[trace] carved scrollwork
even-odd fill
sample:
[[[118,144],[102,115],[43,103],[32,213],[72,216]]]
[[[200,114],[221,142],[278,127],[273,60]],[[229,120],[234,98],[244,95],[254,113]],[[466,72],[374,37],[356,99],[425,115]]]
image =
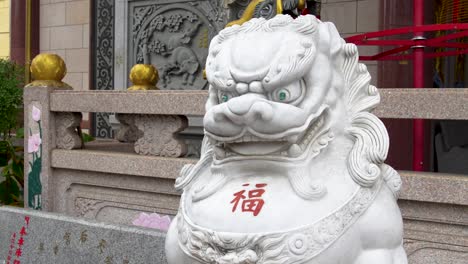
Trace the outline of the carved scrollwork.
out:
[[[136,127],[135,122],[135,115],[123,114],[115,114],[116,118],[120,123],[120,127],[119,131],[115,134],[115,139],[121,142],[135,142],[144,134]]]
[[[82,118],[82,113],[56,113],[56,144],[57,148],[62,149],[74,149],[81,148],[83,143],[82,142],[80,125]]]
[[[75,209],[75,216],[82,217],[86,216],[89,213],[94,212],[99,209],[99,204],[103,203],[102,202],[97,200],[79,197],[75,199],[74,205]]]
[[[177,138],[176,134],[186,128],[188,124],[188,120],[185,116],[171,115],[137,115],[135,118],[135,125],[144,135],[136,141],[134,149],[136,153],[144,155],[149,155],[169,157],[179,157],[185,155],[187,151],[187,147],[184,140]]]
[[[94,18],[95,23],[94,24],[93,30],[95,37],[93,48],[95,54],[93,57],[94,73],[93,84],[96,90],[114,90],[114,38],[115,0],[97,0],[92,2],[96,11]],[[97,137],[106,138],[112,138],[113,131],[109,119],[109,113],[95,113],[93,120],[95,129],[93,134]]]

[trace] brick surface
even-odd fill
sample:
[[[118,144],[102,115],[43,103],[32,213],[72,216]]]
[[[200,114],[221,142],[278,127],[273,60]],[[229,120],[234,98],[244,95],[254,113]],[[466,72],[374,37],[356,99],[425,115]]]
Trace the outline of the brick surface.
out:
[[[63,3],[58,3],[54,4],[40,5],[40,27],[60,26],[65,24],[65,4]]]
[[[71,49],[82,48],[83,36],[83,27],[80,25],[73,25],[75,26],[70,26],[52,27],[50,33],[51,34],[50,38],[50,45],[51,49]]]
[[[85,1],[75,1],[66,3],[66,24],[69,25],[80,24],[84,24],[89,23],[89,1],[87,0],[83,0]]]
[[[68,72],[71,73],[80,73],[87,72],[89,68],[89,49],[67,49],[65,53],[66,53],[65,57],[66,59]]]
[[[40,49],[45,50],[49,50],[50,48],[50,28],[48,27],[43,27],[45,28],[40,28]]]
[[[357,1],[357,32],[365,32],[378,31],[380,27],[380,0],[366,0],[362,1]]]
[[[57,54],[63,58],[67,66],[68,74],[64,81],[68,83],[76,90],[88,89],[89,59],[89,43],[90,37],[89,27],[90,19],[89,0],[41,0],[40,33],[40,49],[41,53],[52,53]]]
[[[64,83],[65,82],[70,85],[73,89],[74,90],[83,90],[83,74],[81,73],[68,73],[64,79]]]
[[[357,31],[356,23],[357,17],[356,7],[358,6],[356,1],[351,2],[333,3],[323,4],[322,7],[321,17],[323,21],[329,21],[334,23],[340,33],[352,33]]]

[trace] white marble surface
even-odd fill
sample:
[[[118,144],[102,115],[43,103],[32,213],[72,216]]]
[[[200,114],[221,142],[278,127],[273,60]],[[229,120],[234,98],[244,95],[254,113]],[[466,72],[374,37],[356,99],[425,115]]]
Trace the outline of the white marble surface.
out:
[[[176,182],[176,188],[183,191],[179,212],[168,233],[166,249],[169,264],[192,263],[343,263],[360,264],[364,263],[407,264],[407,259],[403,246],[403,222],[396,200],[401,186],[401,179],[397,172],[384,163],[389,147],[388,134],[382,122],[370,112],[380,101],[378,90],[370,84],[370,76],[365,65],[358,63],[358,51],[355,45],[345,43],[332,23],[323,22],[312,16],[302,16],[296,19],[281,15],[269,20],[253,19],[243,25],[224,29],[211,43],[206,68],[210,88],[204,120],[205,136],[200,162],[185,166]]]

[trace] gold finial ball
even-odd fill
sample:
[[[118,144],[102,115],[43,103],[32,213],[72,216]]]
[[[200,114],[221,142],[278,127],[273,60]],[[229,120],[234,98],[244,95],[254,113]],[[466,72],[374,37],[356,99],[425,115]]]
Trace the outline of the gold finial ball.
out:
[[[130,79],[132,82],[134,86],[155,86],[159,79],[158,71],[157,70],[153,65],[145,64],[135,64],[131,70],[130,75]]]
[[[35,80],[51,80],[59,82],[65,77],[67,71],[65,63],[61,57],[55,54],[49,54],[43,53],[45,54],[40,54],[35,57],[31,63],[30,70],[32,75]]]

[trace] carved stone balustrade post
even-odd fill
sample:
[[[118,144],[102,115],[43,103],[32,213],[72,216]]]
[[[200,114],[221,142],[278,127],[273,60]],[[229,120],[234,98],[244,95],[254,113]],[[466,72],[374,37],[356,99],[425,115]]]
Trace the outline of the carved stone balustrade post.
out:
[[[82,142],[80,125],[82,118],[82,113],[71,113],[65,112],[67,113],[56,113],[56,147],[60,149],[76,149],[84,147]]]
[[[128,142],[132,143],[136,141],[143,135],[141,131],[136,127],[135,122],[135,115],[129,114],[117,114],[115,115],[116,119],[120,122],[120,127],[118,131],[115,135],[115,139],[121,142]]]
[[[155,90],[159,90],[156,86],[159,79],[158,71],[153,65],[143,64],[137,64],[132,67],[129,77],[133,85],[126,90],[131,91],[138,91]],[[138,129],[135,125],[134,116],[126,114],[115,114],[116,118],[120,123],[120,127],[119,131],[115,134],[115,139],[121,142],[134,142],[138,140],[143,134]]]
[[[135,124],[139,130],[143,132],[143,136],[135,142],[135,152],[144,155],[150,155],[168,157],[180,157],[186,154],[187,150],[187,147],[184,140],[177,138],[177,133],[185,129],[188,125],[188,121],[185,116],[169,115],[137,115],[135,119]]]
[[[82,142],[81,137],[78,132],[81,119],[81,113],[60,113],[56,114],[49,111],[50,107],[50,94],[55,90],[72,90],[70,86],[62,81],[66,73],[66,66],[63,60],[58,56],[54,54],[40,54],[33,60],[30,68],[34,81],[26,86],[24,90],[24,102],[25,114],[24,118],[25,136],[24,142],[25,146],[24,163],[25,183],[24,193],[25,207],[40,210],[50,211],[53,207],[51,193],[48,188],[52,185],[51,150],[55,148],[64,148],[69,149],[82,147]]]
[[[135,152],[142,155],[146,155],[170,157],[180,157],[185,155],[188,149],[186,145],[185,140],[178,138],[177,133],[185,129],[188,125],[188,120],[185,116],[173,115],[146,115],[124,114],[117,114],[116,116],[122,126],[116,135],[116,139],[122,142],[135,142],[134,148]]]
[[[116,114],[116,119],[120,121],[121,127],[115,137],[118,141],[125,142],[135,142],[134,148],[136,153],[143,155],[148,155],[170,157],[181,157],[187,153],[187,147],[184,140],[177,138],[176,134],[185,129],[188,125],[188,121],[185,116],[173,115],[144,115]],[[131,91],[136,91],[159,90],[156,86],[159,79],[157,70],[153,65],[141,64],[137,64],[132,69],[129,77],[133,85],[126,90]]]

